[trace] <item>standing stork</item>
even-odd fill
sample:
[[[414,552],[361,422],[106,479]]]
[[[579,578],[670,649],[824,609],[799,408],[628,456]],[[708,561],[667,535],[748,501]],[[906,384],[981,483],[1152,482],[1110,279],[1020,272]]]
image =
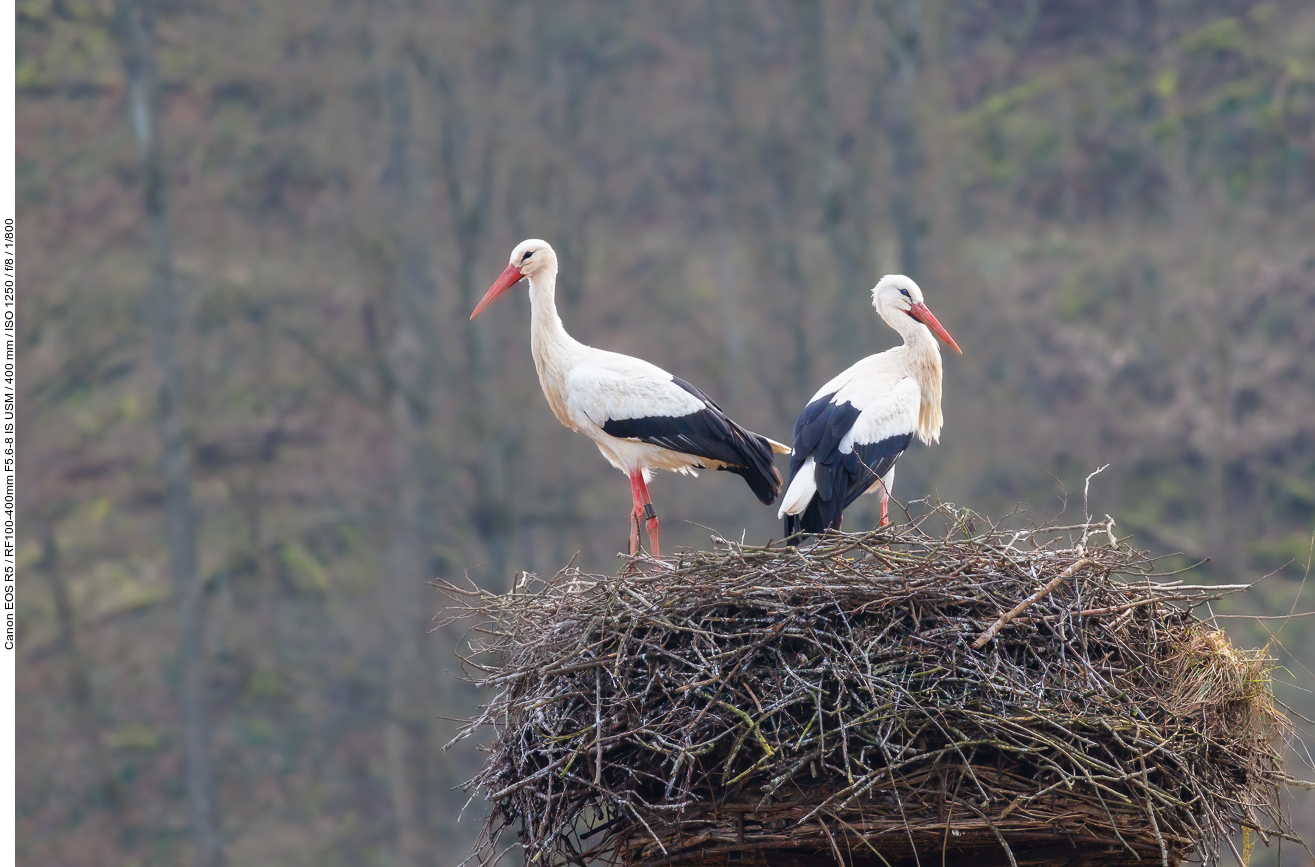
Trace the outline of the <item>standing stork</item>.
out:
[[[726,470],[741,475],[762,503],[771,505],[781,491],[782,477],[773,463],[773,452],[789,454],[789,447],[742,428],[700,389],[643,360],[583,345],[568,335],[555,309],[555,284],[558,268],[556,254],[546,241],[532,239],[521,242],[512,252],[509,264],[471,313],[472,320],[497,297],[524,278],[528,280],[531,309],[531,348],[541,387],[555,415],[567,427],[591,438],[606,459],[630,478],[633,502],[628,553],[638,551],[640,523],[644,521],[654,557],[659,557],[659,524],[647,487],[655,468],[696,475],[698,469]]]
[[[963,352],[930,311],[916,282],[903,275],[885,275],[872,291],[876,312],[904,338],[904,344],[860,360],[820,388],[798,417],[793,427],[794,445],[790,482],[777,515],[784,519],[786,540],[841,527],[843,510],[864,493],[881,493],[881,525],[888,524],[888,498],[893,482],[894,464],[915,436],[928,444],[937,440],[942,424],[941,400],[942,360],[933,332],[958,353]]]

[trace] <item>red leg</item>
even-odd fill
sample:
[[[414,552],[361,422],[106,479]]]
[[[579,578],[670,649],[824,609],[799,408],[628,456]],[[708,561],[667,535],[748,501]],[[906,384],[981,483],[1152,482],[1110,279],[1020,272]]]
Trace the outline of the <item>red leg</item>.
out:
[[[632,509],[630,516],[629,554],[633,556],[639,548],[641,523],[644,512],[643,504],[646,497],[646,490],[644,486],[641,470],[631,474],[630,478],[632,490]]]
[[[879,526],[883,527],[889,524],[888,513],[888,494],[883,485],[883,489],[881,492],[881,518]]]
[[[641,471],[637,476],[631,478],[638,478],[638,486],[644,506],[637,507],[646,517],[645,526],[650,542],[652,556],[656,559],[660,558],[659,545],[659,525],[657,516],[650,497]]]

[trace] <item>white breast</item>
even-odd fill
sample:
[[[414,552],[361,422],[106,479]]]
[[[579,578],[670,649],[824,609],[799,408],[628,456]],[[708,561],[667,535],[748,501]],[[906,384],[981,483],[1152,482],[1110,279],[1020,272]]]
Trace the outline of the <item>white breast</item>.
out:
[[[876,443],[893,436],[910,434],[916,431],[920,399],[920,393],[917,383],[912,378],[903,378],[890,390],[880,393],[853,394],[853,405],[861,411],[850,431],[843,437],[838,448],[843,454],[851,452],[855,443],[863,444]]]
[[[609,419],[621,420],[654,417],[680,417],[705,409],[704,401],[675,384],[671,373],[638,358],[592,349],[566,375],[566,399],[571,412],[582,416],[599,428]]]

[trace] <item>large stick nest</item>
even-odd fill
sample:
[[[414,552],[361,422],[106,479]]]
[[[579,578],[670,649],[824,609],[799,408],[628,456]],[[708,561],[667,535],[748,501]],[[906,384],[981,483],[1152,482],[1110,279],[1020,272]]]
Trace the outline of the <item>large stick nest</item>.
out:
[[[1270,690],[1273,661],[1264,652],[1240,650],[1192,608],[1240,587],[1196,586],[1154,575],[1147,555],[1116,543],[1109,524],[1007,531],[949,505],[931,512],[945,528],[931,536],[927,520],[860,535],[829,535],[811,548],[755,547],[721,541],[714,552],[685,552],[662,566],[636,557],[618,577],[584,574],[570,567],[542,584],[529,574],[509,596],[447,585],[459,615],[479,618],[466,676],[494,694],[458,738],[493,733],[487,761],[468,786],[493,802],[478,857],[486,865],[519,843],[529,864],[602,862],[647,867],[690,858],[760,863],[768,851],[828,852],[843,863],[897,864],[944,853],[979,863],[1050,863],[1054,851],[1100,853],[1093,864],[1172,863],[1190,855],[1212,863],[1241,827],[1249,840],[1293,839],[1279,799],[1288,777],[1280,753],[1288,729]]]

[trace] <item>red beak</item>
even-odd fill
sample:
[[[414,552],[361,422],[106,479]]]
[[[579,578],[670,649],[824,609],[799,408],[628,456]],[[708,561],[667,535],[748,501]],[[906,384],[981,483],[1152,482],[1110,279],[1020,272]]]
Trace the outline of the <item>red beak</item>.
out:
[[[913,304],[910,312],[913,317],[925,325],[948,345],[961,355],[962,350],[950,335],[934,316],[924,303]]]
[[[515,264],[509,264],[489,289],[471,314],[470,319],[472,320],[482,311],[497,297],[522,279],[523,275]]]

